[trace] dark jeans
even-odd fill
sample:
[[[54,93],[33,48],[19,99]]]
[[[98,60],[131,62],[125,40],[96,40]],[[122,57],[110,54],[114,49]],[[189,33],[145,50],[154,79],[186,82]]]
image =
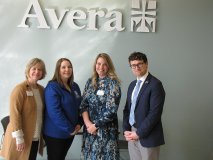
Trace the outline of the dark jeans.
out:
[[[45,135],[44,138],[46,143],[47,151],[48,160],[65,160],[65,158],[70,147],[73,141],[74,137],[74,136],[71,137],[66,139],[62,139],[50,137]]]
[[[29,160],[36,160],[38,149],[39,141],[32,141],[31,150],[30,151]]]

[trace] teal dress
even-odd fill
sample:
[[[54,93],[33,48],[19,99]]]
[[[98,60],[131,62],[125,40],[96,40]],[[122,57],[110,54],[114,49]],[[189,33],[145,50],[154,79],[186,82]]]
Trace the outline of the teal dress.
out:
[[[82,149],[84,160],[119,160],[118,137],[118,123],[117,112],[119,105],[121,96],[121,92],[120,85],[117,81],[112,79],[108,77],[106,77],[101,79],[101,78],[97,79],[97,83],[98,85],[97,90],[93,88],[91,79],[88,80],[85,86],[82,102],[80,106],[81,113],[87,111],[89,115],[91,121],[99,128],[96,135],[89,134],[84,126],[83,139],[83,144]]]

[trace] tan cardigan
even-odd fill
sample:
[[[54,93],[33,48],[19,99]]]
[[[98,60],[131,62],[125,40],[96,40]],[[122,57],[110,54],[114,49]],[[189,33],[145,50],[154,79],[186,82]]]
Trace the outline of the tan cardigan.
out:
[[[35,130],[37,113],[36,104],[34,96],[29,94],[29,92],[32,93],[32,91],[27,81],[24,81],[16,86],[13,90],[11,94],[10,101],[10,122],[8,125],[4,139],[3,146],[2,151],[1,149],[0,155],[2,156],[7,160],[28,160],[30,152],[33,136]],[[16,139],[12,137],[12,132],[16,131],[18,130],[22,130],[24,134],[25,148],[23,151],[19,152],[16,149]],[[43,152],[43,139],[41,135],[39,148],[39,152],[42,156]],[[42,97],[43,103],[44,101],[44,95],[43,91],[44,91],[43,87],[40,85],[38,85],[40,93]]]

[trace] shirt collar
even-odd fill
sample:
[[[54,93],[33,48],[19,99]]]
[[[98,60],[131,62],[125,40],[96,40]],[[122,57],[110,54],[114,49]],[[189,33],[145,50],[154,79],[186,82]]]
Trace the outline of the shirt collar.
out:
[[[149,73],[150,72],[146,72],[140,79],[137,78],[137,80],[140,80],[143,82],[145,81]]]

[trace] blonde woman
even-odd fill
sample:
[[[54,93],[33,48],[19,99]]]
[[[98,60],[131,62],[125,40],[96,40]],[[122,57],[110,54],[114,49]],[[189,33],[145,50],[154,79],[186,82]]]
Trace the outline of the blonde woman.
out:
[[[44,107],[43,91],[43,87],[37,83],[37,82],[45,77],[46,73],[45,65],[42,60],[37,58],[32,58],[27,65],[25,70],[26,80],[16,86],[13,90],[11,94],[10,101],[10,121],[7,128],[4,140],[2,149],[1,154],[6,160],[36,160],[38,149],[40,154],[42,154],[43,148],[43,140],[41,135],[41,131],[43,119],[42,120]]]
[[[101,53],[96,57],[93,68],[93,73],[92,77],[87,80],[83,94],[82,102],[80,108],[83,118],[85,126],[83,136],[83,155],[85,160],[97,160],[101,159],[106,160],[119,160],[118,139],[118,125],[117,112],[119,105],[121,96],[120,81],[116,75],[114,66],[111,59],[107,53]]]

